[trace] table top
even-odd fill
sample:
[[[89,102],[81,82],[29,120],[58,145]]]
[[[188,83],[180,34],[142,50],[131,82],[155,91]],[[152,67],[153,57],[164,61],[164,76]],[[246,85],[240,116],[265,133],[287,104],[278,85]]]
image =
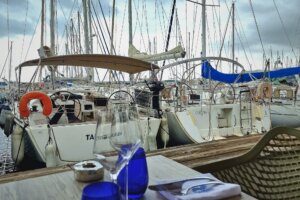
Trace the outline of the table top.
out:
[[[57,173],[49,175],[37,177],[11,182],[0,184],[0,193],[1,199],[12,200],[33,200],[37,199],[41,200],[56,199],[81,199],[81,196],[83,188],[87,183],[82,183],[75,180],[73,171],[67,171],[65,172]],[[147,161],[149,174],[149,185],[155,184],[157,180],[162,179],[178,179],[191,178],[199,175],[199,172],[185,166],[163,156],[155,156],[147,157]],[[150,199],[165,200],[165,198],[157,192],[148,189],[142,199],[146,200]],[[230,200],[242,199],[243,200],[252,200],[256,199],[252,197],[243,193],[242,195],[234,198],[230,198]]]

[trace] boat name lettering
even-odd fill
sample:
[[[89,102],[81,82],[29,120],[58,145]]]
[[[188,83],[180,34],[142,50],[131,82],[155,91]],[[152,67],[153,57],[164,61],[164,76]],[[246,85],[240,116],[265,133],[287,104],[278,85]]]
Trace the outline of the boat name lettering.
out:
[[[102,136],[98,136],[97,135],[96,140],[104,140],[108,139],[108,135],[103,135]],[[95,138],[93,134],[89,134],[85,135],[87,140],[94,140]],[[112,133],[111,137],[116,137],[122,135],[122,133],[121,132],[117,132],[113,134]]]
[[[94,140],[94,135],[92,134],[86,134],[88,135],[84,135],[86,136],[86,140]]]

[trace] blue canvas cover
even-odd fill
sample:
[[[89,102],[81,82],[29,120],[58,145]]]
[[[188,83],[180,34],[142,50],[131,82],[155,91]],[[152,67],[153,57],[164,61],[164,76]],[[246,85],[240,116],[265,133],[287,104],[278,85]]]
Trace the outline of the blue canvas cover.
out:
[[[249,82],[257,79],[261,79],[265,77],[268,78],[276,78],[300,74],[300,66],[281,69],[265,72],[254,72],[252,73],[248,72],[244,72],[240,74],[226,74],[218,71],[212,67],[208,61],[204,61],[202,64],[202,77],[209,79],[226,83],[236,83]]]

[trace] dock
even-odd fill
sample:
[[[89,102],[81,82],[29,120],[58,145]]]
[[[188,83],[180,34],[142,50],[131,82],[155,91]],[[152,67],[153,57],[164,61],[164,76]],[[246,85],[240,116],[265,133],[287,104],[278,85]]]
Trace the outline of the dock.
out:
[[[198,144],[191,144],[155,150],[147,153],[147,157],[161,155],[177,162],[190,168],[194,168],[221,160],[227,159],[233,157],[243,154],[252,148],[259,140],[263,135],[259,134],[255,134],[257,135],[252,135],[240,137],[232,137],[222,140],[216,140],[204,143]],[[48,175],[69,171],[71,170],[71,166],[67,165],[65,166],[49,168],[44,168],[27,171],[11,173],[3,175],[0,180],[0,184],[11,182]]]

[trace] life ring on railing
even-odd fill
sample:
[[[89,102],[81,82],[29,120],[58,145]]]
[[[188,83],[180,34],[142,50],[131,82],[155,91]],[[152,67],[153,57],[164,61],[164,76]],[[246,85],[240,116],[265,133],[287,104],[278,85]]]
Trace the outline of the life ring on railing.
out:
[[[262,82],[258,84],[256,94],[256,99],[264,99],[266,98],[271,99],[272,97],[272,87],[271,83],[267,82]]]
[[[28,105],[29,101],[35,99],[39,99],[41,102],[43,106],[43,115],[48,116],[51,114],[52,110],[52,104],[51,100],[49,96],[42,92],[36,91],[31,91],[33,92],[29,92],[22,96],[19,102],[19,109],[20,115],[23,119],[25,117],[27,118],[29,116],[30,112],[27,105]]]

